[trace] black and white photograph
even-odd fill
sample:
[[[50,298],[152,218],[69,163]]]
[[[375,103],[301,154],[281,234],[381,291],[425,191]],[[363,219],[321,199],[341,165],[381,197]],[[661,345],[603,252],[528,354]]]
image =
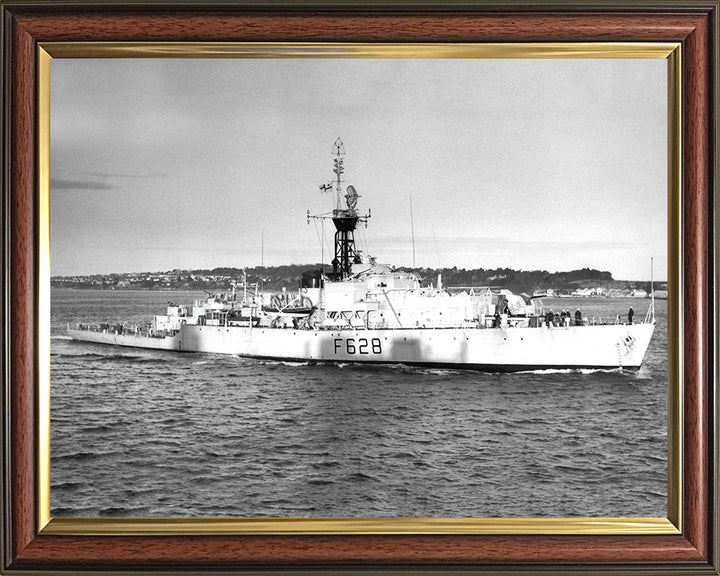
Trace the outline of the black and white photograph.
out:
[[[668,70],[664,58],[284,58],[58,58],[50,64],[51,514],[56,517],[317,518],[664,517],[668,516]]]

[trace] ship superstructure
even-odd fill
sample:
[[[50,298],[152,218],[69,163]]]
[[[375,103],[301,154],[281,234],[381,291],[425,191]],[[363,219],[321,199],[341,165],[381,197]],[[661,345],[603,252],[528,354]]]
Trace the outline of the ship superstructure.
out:
[[[654,301],[642,323],[597,323],[585,318],[546,314],[540,301],[500,289],[486,288],[444,289],[441,277],[426,287],[416,274],[391,267],[364,256],[356,247],[355,232],[358,223],[366,225],[371,214],[358,214],[358,191],[343,180],[345,149],[339,138],[333,146],[333,181],[319,187],[334,194],[334,208],[326,215],[307,215],[307,219],[331,220],[335,229],[332,271],[312,270],[302,273],[297,290],[268,295],[244,281],[226,294],[211,294],[189,306],[172,304],[146,326],[110,325],[78,325],[67,332],[74,339],[99,343],[180,351],[223,353],[249,357],[318,362],[365,362],[462,367],[496,371],[529,370],[549,368],[639,368],[654,331]]]

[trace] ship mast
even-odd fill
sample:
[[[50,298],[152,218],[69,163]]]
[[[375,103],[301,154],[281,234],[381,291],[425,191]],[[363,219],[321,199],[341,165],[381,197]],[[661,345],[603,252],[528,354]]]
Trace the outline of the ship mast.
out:
[[[336,193],[336,207],[333,213],[337,214],[341,212],[342,208],[342,175],[344,172],[344,161],[343,156],[345,155],[344,146],[340,138],[335,141],[333,148],[333,153],[335,157],[333,161],[333,171],[336,175],[335,187]]]
[[[651,299],[652,321],[655,317],[655,306],[654,283],[654,259],[655,258],[651,257],[651,278],[650,282],[651,282],[650,286],[651,292]]]
[[[320,186],[321,191],[327,192],[335,188],[335,206],[330,215],[310,215],[309,210],[307,215],[308,223],[313,219],[331,219],[336,229],[334,242],[335,246],[335,253],[332,261],[333,271],[328,277],[333,280],[342,280],[348,278],[351,274],[352,264],[361,262],[360,255],[355,246],[354,232],[359,221],[367,224],[367,220],[371,216],[370,212],[364,216],[359,216],[356,207],[359,196],[354,186],[348,184],[343,195],[344,156],[345,152],[342,140],[338,138],[335,142],[333,148],[333,171],[335,175],[335,180]],[[343,197],[345,201],[345,207],[343,207]]]

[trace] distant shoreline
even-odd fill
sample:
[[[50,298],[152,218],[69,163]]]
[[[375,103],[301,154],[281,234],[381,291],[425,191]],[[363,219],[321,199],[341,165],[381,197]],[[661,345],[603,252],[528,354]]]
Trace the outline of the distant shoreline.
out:
[[[397,271],[411,273],[417,276],[423,286],[442,282],[444,286],[459,289],[507,289],[516,294],[558,296],[643,298],[654,289],[656,297],[664,295],[657,293],[666,291],[667,282],[633,281],[615,280],[610,272],[586,267],[580,269],[561,272],[550,272],[546,270],[515,270],[511,268],[437,268],[414,268],[397,267]],[[265,292],[285,290],[294,291],[298,286],[298,279],[309,270],[322,270],[322,264],[293,264],[281,266],[242,268],[227,267],[186,270],[176,269],[160,272],[147,272],[99,275],[53,276],[50,280],[53,287],[92,290],[195,291],[218,293],[232,291],[231,285],[240,286],[246,283],[253,287],[257,286]]]
[[[59,290],[68,291],[104,292],[123,293],[181,293],[185,294],[211,292],[200,289],[193,290],[181,289],[137,288],[105,288],[81,287],[51,286],[51,291]],[[651,300],[650,296],[608,296],[600,295],[578,296],[559,296],[556,295],[552,296],[544,296],[543,298],[549,300]],[[655,300],[667,300],[667,296],[656,296]],[[221,289],[214,292],[223,292]]]
[[[157,288],[107,288],[83,287],[61,286],[51,286],[51,290],[83,291],[94,292],[126,292],[130,293],[137,292],[166,293],[196,293],[209,292],[201,289],[195,289],[191,290],[185,289],[169,289],[165,288],[161,289]]]

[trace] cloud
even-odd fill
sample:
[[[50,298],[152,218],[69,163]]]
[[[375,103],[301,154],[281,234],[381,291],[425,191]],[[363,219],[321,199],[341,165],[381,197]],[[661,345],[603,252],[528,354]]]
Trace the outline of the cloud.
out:
[[[62,179],[51,178],[50,184],[51,190],[111,190],[116,187],[104,182],[89,180],[84,180]]]
[[[135,179],[166,178],[169,176],[162,172],[151,172],[142,174],[138,173],[134,174],[120,173],[87,172],[89,173],[84,173],[84,175],[97,178],[126,178]]]

